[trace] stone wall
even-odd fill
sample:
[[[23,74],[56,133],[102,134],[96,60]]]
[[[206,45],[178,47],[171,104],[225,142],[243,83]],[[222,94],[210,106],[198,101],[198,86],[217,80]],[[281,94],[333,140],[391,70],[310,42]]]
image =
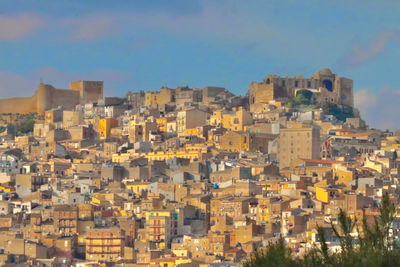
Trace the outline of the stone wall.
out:
[[[31,97],[27,97],[29,98],[19,98],[1,99],[0,102],[0,113],[28,113],[35,112],[37,111],[35,98]]]
[[[1,99],[0,100],[0,113],[19,113],[23,114],[35,112],[41,115],[47,110],[61,106],[67,109],[72,109],[77,105],[81,103],[96,102],[98,99],[103,97],[103,82],[81,81],[71,82],[71,89],[57,89],[50,85],[40,83],[37,89],[32,97]]]

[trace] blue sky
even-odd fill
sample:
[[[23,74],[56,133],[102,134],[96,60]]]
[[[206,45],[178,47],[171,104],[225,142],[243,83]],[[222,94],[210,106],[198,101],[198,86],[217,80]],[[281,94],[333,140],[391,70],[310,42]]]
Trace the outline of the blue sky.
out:
[[[0,12],[0,97],[25,96],[33,93],[40,79],[59,88],[67,88],[69,81],[79,79],[92,79],[105,80],[105,94],[123,96],[127,90],[156,90],[165,85],[173,88],[182,84],[201,88],[208,85],[223,86],[235,93],[244,95],[250,82],[254,80],[259,81],[268,73],[309,75],[327,66],[338,75],[354,79],[356,103],[369,126],[394,129],[400,128],[400,79],[398,63],[400,58],[400,1],[381,0],[313,1],[195,1],[90,1],[34,1],[2,0]]]

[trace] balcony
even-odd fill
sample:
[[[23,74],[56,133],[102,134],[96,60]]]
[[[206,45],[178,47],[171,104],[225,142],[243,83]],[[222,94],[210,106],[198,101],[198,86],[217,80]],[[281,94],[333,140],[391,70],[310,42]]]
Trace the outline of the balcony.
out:
[[[120,244],[90,244],[89,242],[88,247],[118,247],[122,245]]]
[[[88,250],[87,253],[92,254],[115,254],[120,255],[120,251],[94,251]]]
[[[61,228],[74,228],[77,226],[73,225],[63,225],[59,224],[58,227]]]
[[[108,239],[121,239],[121,240],[124,238],[120,237],[99,237],[101,236],[97,237],[93,237],[89,236],[87,237],[85,238],[89,240],[101,239],[99,240]]]

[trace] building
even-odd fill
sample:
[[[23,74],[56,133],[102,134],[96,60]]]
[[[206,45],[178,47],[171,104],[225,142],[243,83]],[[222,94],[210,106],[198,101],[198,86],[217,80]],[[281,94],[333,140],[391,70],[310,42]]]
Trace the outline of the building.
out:
[[[118,126],[118,121],[112,118],[105,118],[99,120],[98,132],[100,140],[101,139],[106,139],[111,136],[111,128]]]
[[[189,109],[187,110],[179,111],[177,115],[177,130],[178,136],[184,136],[185,134],[186,129],[191,129],[200,126],[206,125],[207,121],[208,114],[204,111],[197,109]]]
[[[60,235],[63,236],[71,236],[77,232],[78,207],[75,207],[67,205],[58,205],[54,207],[54,209],[53,220],[55,233]]]
[[[118,261],[124,257],[125,242],[125,231],[118,228],[96,228],[94,229],[89,229],[86,234],[85,242],[86,246],[86,259],[89,260],[102,261],[106,261],[113,262]]]
[[[306,78],[300,75],[297,75],[293,77],[288,76],[284,77],[280,77],[274,74],[267,75],[261,83],[255,82],[250,83],[249,88],[249,93],[250,111],[254,112],[260,109],[260,106],[267,104],[271,101],[276,100],[286,100],[295,97],[296,90],[301,89],[313,89],[318,91],[319,88],[325,88],[327,92],[325,94],[333,96],[328,101],[343,105],[353,106],[353,82],[351,79],[340,77],[332,73],[330,69],[325,68],[318,72],[311,75],[311,78]]]
[[[143,91],[139,91],[141,92],[127,92],[126,97],[128,106],[129,104],[133,110],[137,110],[141,107],[145,105],[145,92]]]
[[[168,247],[173,237],[177,236],[178,234],[179,227],[182,227],[183,223],[183,219],[179,211],[173,210],[152,210],[145,213],[146,224],[145,225],[146,239],[153,242],[157,243],[159,248]]]
[[[308,128],[296,128],[282,129],[280,130],[279,145],[279,154],[278,156],[279,160],[280,168],[291,167],[295,166],[301,163],[301,159],[320,159],[320,133],[319,128],[313,127]]]
[[[82,124],[83,122],[83,117],[81,112],[80,111],[76,111],[64,110],[63,113],[63,122],[62,120],[63,128],[66,129],[67,129],[72,126],[76,126]]]

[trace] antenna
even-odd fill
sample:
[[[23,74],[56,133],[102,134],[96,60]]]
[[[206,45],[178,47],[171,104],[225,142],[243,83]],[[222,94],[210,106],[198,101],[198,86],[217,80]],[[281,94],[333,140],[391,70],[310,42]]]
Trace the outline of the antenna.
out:
[[[43,79],[44,78],[40,77],[40,83],[43,84]]]

